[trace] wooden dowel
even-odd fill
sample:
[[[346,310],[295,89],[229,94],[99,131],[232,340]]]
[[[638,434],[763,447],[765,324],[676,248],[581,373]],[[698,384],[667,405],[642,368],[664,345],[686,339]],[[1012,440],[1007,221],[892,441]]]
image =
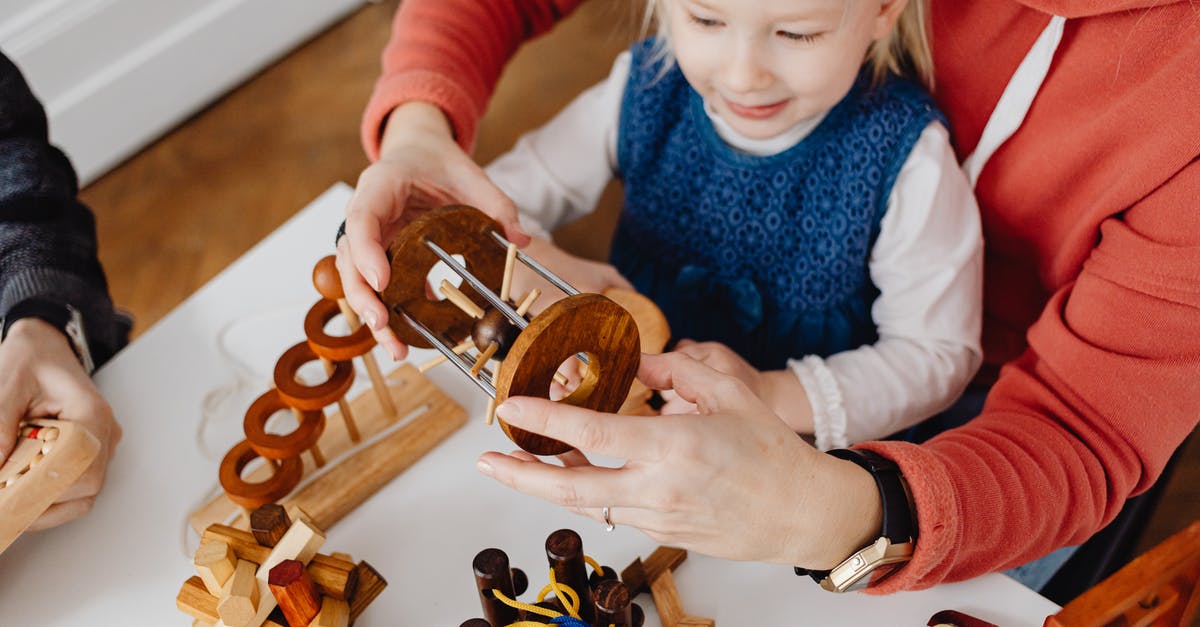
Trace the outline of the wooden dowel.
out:
[[[326,461],[317,443],[314,443],[309,451],[317,468],[321,468],[325,465]]]
[[[534,288],[524,297],[516,309],[516,313],[521,316],[524,316],[532,305],[540,295],[540,289]]]
[[[347,402],[344,395],[338,398],[337,402],[341,416],[346,427],[350,438],[353,443],[358,443],[361,438],[348,402]],[[332,376],[335,368],[334,364],[329,360],[322,357],[321,360],[328,376]],[[323,460],[317,467],[324,466]]]
[[[270,590],[289,625],[309,625],[321,610],[321,601],[315,585],[302,562],[292,559],[286,559],[271,568],[268,575],[268,583]]]
[[[507,248],[505,266],[500,294],[501,300],[507,301],[509,297],[517,250],[517,246],[510,242]]]
[[[496,405],[496,402],[494,398],[488,398],[486,411],[485,418],[485,424],[490,425],[494,424],[494,417]]]
[[[479,354],[470,372],[472,376],[477,376],[486,364],[496,352],[499,346],[496,342],[492,342]]]
[[[449,300],[458,307],[465,313],[473,318],[478,319],[483,317],[484,313],[483,309],[473,302],[461,291],[447,280],[443,279],[440,284],[439,291]]]
[[[418,370],[423,373],[436,366],[444,362],[448,358],[440,354],[418,367]],[[453,352],[457,355],[461,355],[474,346],[473,341],[468,338],[453,348]]]
[[[362,357],[364,365],[370,377],[374,391],[385,413],[389,416],[395,416],[396,409],[385,379],[382,375],[377,361],[371,352],[367,352]],[[338,298],[337,303],[352,334],[360,328],[362,323],[356,314],[349,306],[345,298]],[[347,426],[353,434],[352,441],[359,442],[357,428],[351,428],[349,422]]]
[[[566,376],[560,372],[556,371],[554,375],[554,381],[565,388],[569,382]]]

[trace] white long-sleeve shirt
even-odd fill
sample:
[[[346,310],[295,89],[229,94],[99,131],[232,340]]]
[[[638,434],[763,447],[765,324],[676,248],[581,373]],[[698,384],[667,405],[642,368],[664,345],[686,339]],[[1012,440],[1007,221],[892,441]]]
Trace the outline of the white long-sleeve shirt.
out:
[[[881,292],[871,307],[879,338],[875,343],[825,357],[799,355],[787,363],[803,385],[812,406],[816,445],[825,450],[890,435],[952,405],[981,364],[982,268],[982,234],[977,206],[970,186],[955,157],[946,128],[935,122],[924,129],[898,174],[869,261],[870,278]],[[522,225],[531,233],[549,238],[549,231],[592,212],[605,186],[618,174],[617,142],[620,108],[630,69],[630,53],[619,54],[608,78],[583,93],[546,125],[521,137],[514,148],[485,168],[489,176],[520,207]],[[775,138],[756,140],[741,137],[710,110],[709,115],[721,139],[740,151],[760,156],[778,153],[798,143],[819,124],[820,118],[806,121]]]

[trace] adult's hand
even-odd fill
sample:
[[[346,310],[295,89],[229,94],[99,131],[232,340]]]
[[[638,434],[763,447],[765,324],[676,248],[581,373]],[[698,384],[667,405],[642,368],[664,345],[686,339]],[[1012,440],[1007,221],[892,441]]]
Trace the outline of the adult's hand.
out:
[[[879,536],[882,514],[877,488],[869,474],[852,463],[821,454],[788,429],[744,384],[683,354],[643,355],[639,378],[653,389],[673,389],[698,407],[699,415],[627,416],[600,413],[542,399],[522,397],[506,400],[496,413],[515,426],[564,441],[583,451],[627,460],[621,468],[601,468],[578,462],[560,468],[524,454],[485,453],[478,461],[478,470],[517,490],[556,503],[597,520],[602,520],[601,508],[608,506],[613,523],[637,527],[656,541],[724,558],[829,568]]]
[[[0,378],[0,460],[6,459],[15,446],[20,419],[28,417],[52,417],[77,423],[101,442],[101,451],[88,469],[30,528],[35,530],[56,526],[84,515],[91,509],[104,481],[107,464],[122,434],[111,409],[84,370],[65,337],[58,329],[38,319],[25,317],[14,324],[0,347],[0,371],[6,374]]]
[[[398,361],[408,350],[387,326],[388,312],[376,293],[383,290],[390,278],[390,267],[384,249],[401,228],[422,211],[453,203],[464,203],[477,207],[501,223],[508,239],[524,247],[530,239],[518,225],[516,209],[512,201],[489,180],[484,172],[454,140],[451,128],[443,113],[433,105],[421,102],[409,102],[395,109],[389,116],[382,142],[381,158],[363,171],[358,180],[355,192],[346,209],[346,235],[337,244],[337,265],[348,304],[357,312],[371,329],[376,339]]]

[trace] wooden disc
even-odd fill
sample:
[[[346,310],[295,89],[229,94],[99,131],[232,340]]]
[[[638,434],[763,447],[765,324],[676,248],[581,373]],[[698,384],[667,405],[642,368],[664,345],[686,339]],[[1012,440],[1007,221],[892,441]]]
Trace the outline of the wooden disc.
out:
[[[299,457],[281,460],[278,466],[273,466],[273,474],[266,481],[251,483],[243,479],[240,474],[254,458],[259,457],[248,441],[244,440],[234,446],[223,459],[219,468],[220,482],[230,500],[243,507],[254,509],[268,503],[275,502],[290,493],[301,480],[303,469],[303,465]]]
[[[395,306],[400,306],[436,334],[446,337],[460,338],[470,334],[473,320],[449,301],[432,301],[426,295],[426,276],[440,260],[425,244],[426,240],[434,242],[451,255],[459,254],[465,258],[465,267],[478,279],[494,291],[498,290],[502,280],[506,250],[491,238],[491,232],[504,233],[500,224],[477,209],[464,205],[450,205],[426,212],[404,227],[388,249],[391,262],[391,278],[387,287],[379,295],[389,311],[389,325],[401,341],[411,346],[433,348],[396,313]],[[462,291],[477,304],[486,308],[487,301],[464,283]]]
[[[287,350],[277,361],[274,372],[274,381],[280,395],[289,407],[304,410],[319,410],[336,402],[345,395],[353,383],[354,369],[348,361],[334,362],[335,369],[325,382],[312,386],[305,385],[296,380],[295,375],[305,363],[318,360],[318,356],[306,342],[300,342]]]
[[[322,299],[312,306],[304,319],[304,329],[308,344],[315,354],[332,361],[349,361],[370,351],[376,344],[369,328],[365,325],[360,326],[356,331],[347,335],[331,335],[325,332],[325,324],[342,313],[336,300]]]
[[[636,375],[640,361],[640,341],[637,326],[629,312],[611,300],[599,294],[584,293],[568,297],[553,304],[534,319],[515,341],[505,360],[500,363],[496,377],[497,404],[511,396],[533,396],[547,398],[556,369],[567,359],[580,352],[588,354],[590,363],[580,385],[562,402],[603,412],[615,412],[621,407]],[[555,455],[573,448],[560,441],[519,429],[499,420],[501,427],[511,440],[523,449],[536,455]]]
[[[301,410],[300,415],[300,424],[291,432],[285,435],[271,434],[266,431],[266,423],[276,411],[292,409],[284,401],[277,389],[271,389],[255,400],[245,414],[244,423],[244,430],[247,440],[256,453],[268,459],[279,460],[297,457],[319,440],[325,426],[325,416],[321,410]]]

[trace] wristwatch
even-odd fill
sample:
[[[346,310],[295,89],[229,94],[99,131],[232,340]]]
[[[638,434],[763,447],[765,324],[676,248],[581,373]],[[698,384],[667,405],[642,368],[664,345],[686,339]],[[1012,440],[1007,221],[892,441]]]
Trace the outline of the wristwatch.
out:
[[[33,297],[19,302],[10,308],[0,320],[0,341],[3,341],[10,329],[18,320],[31,317],[40,319],[59,329],[65,336],[89,376],[94,370],[94,363],[88,345],[81,313],[73,306],[46,299]]]
[[[795,567],[796,575],[809,575],[825,589],[832,592],[846,592],[865,588],[873,579],[877,582],[893,574],[912,558],[918,533],[910,492],[897,464],[891,460],[869,450],[834,449],[827,452],[831,455],[854,463],[871,473],[879,489],[882,503],[882,532],[879,538],[858,550],[832,569],[819,571]]]

